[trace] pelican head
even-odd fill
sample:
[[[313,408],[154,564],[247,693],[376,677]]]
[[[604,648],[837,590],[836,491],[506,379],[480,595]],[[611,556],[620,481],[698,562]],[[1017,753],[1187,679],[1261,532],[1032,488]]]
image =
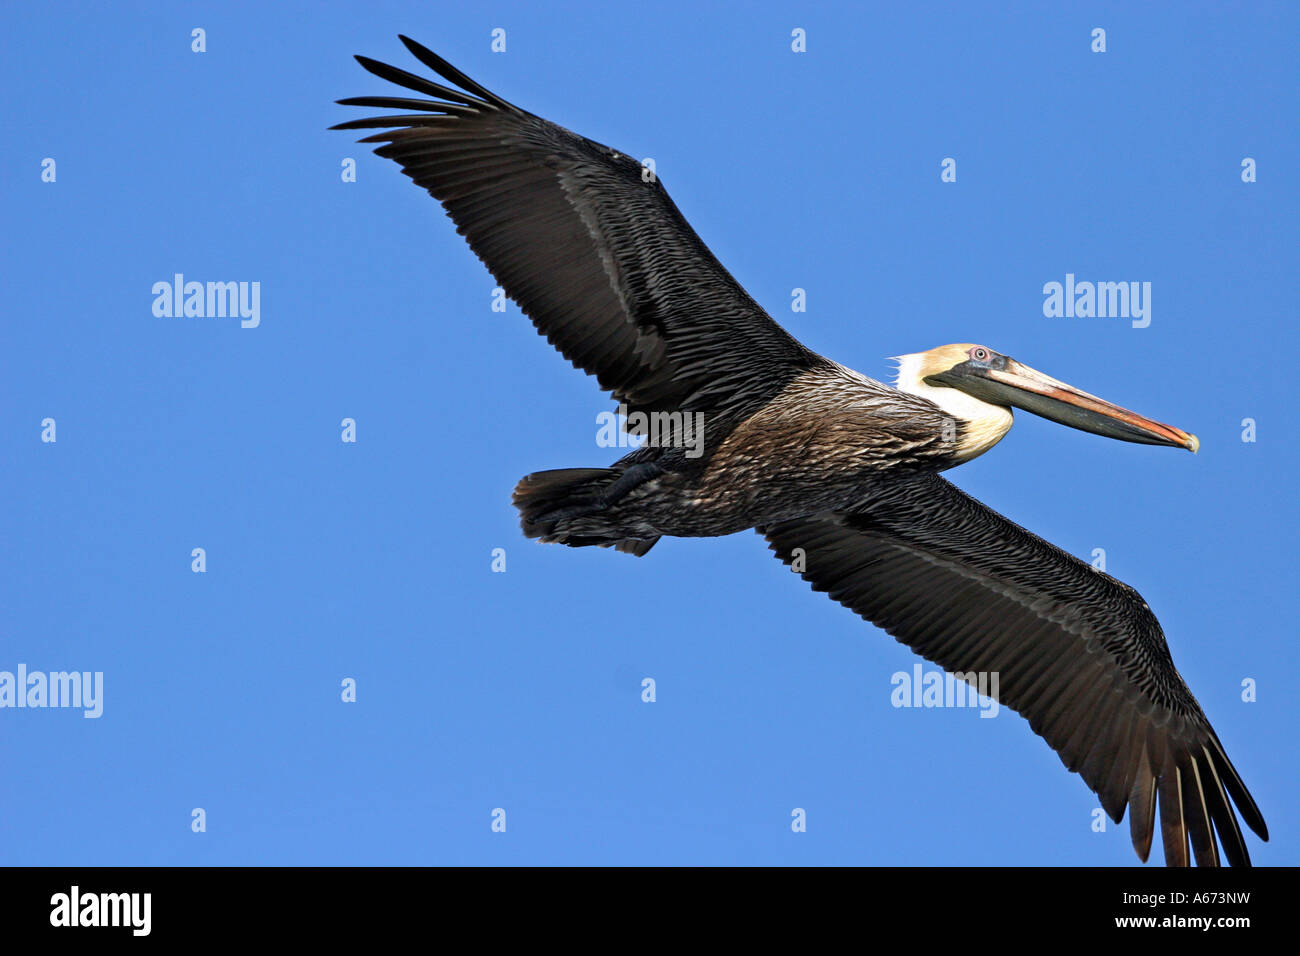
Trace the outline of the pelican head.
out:
[[[958,460],[966,460],[987,450],[1004,436],[1012,421],[1012,406],[1071,427],[1123,441],[1180,447],[1197,452],[1200,440],[1178,428],[1149,419],[1059,381],[984,346],[969,344],[950,344],[925,352],[899,356],[898,389],[927,398],[966,424],[965,435],[958,449]]]

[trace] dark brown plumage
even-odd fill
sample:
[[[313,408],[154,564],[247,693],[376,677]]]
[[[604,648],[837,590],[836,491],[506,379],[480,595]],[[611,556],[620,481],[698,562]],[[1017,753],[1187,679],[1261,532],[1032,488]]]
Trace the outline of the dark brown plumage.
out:
[[[1158,622],[1136,590],[1036,537],[970,497],[938,475],[929,473],[881,484],[844,509],[793,519],[760,529],[777,555],[789,565],[794,547],[805,549],[805,580],[949,671],[1000,673],[999,702],[1019,712],[1098,795],[1106,812],[1118,823],[1129,804],[1132,839],[1140,858],[1147,859],[1153,833],[1153,802],[1158,792],[1166,859],[1171,865],[1186,865],[1189,835],[1198,865],[1217,865],[1216,827],[1229,863],[1248,866],[1249,856],[1229,800],[1234,801],[1251,829],[1267,839],[1263,818],[1196,701],[1175,668]]]
[[[1146,860],[1158,810],[1167,863],[1203,865],[1219,863],[1216,835],[1230,864],[1250,863],[1233,805],[1259,837],[1268,839],[1263,818],[1170,657],[1159,623],[1136,591],[1041,540],[961,492],[937,474],[992,447],[1010,426],[1010,405],[1114,438],[1197,449],[1195,437],[1109,405],[980,346],[949,346],[906,359],[899,391],[809,351],[772,320],[721,266],[692,230],[658,181],[634,159],[510,105],[404,36],[406,48],[457,90],[360,56],[367,71],[433,99],[372,96],[338,102],[416,112],[344,122],[335,129],[384,129],[366,139],[442,204],[472,248],[548,341],[633,412],[702,416],[696,449],[676,422],[673,442],[641,448],[610,467],[539,472],[522,479],[513,495],[527,536],[574,546],[601,545],[643,556],[662,535],[715,536],[756,527],[787,565],[799,554],[804,579],[950,672],[999,672],[1001,703],[1018,711],[1096,793],[1117,823],[1128,809],[1134,847]]]

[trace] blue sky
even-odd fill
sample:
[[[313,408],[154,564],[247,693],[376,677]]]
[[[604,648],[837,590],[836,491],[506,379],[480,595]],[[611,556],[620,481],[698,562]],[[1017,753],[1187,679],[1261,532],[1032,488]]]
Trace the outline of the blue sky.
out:
[[[1000,447],[949,477],[1022,525],[1138,587],[1161,619],[1177,662],[1270,823],[1272,842],[1247,838],[1257,864],[1297,864],[1295,560],[1297,126],[1296,7],[1138,4],[857,5],[505,4],[4,4],[1,80],[13,92],[0,141],[6,316],[0,331],[0,402],[4,431],[0,668],[103,672],[103,716],[58,709],[0,709],[0,862],[16,864],[1136,864],[1125,824],[1093,833],[1094,795],[1014,713],[892,708],[890,676],[920,659],[783,569],[756,535],[662,542],[645,558],[535,544],[520,537],[509,491],[525,472],[609,463],[619,452],[595,446],[596,416],[613,403],[538,337],[516,308],[491,311],[492,281],[430,198],[332,124],[359,114],[333,99],[397,92],[353,63],[355,52],[418,70],[395,36],[411,34],[509,101],[655,164],[677,205],[740,283],[808,346],[876,378],[890,375],[886,357],[955,341],[981,342],[1077,386],[1200,435],[1200,455],[1106,441],[1023,414]],[[1070,273],[1080,280],[1151,282],[1152,322],[1043,316],[1043,285]],[[173,277],[260,283],[260,322],[154,316],[152,286]],[[790,51],[792,29],[806,29],[807,53]],[[806,289],[807,312],[791,312],[791,289]],[[957,160],[957,182],[940,182],[944,158]],[[355,419],[357,442],[340,441],[342,419]],[[806,810],[807,832],[791,832],[792,809]],[[1106,29],[1106,53],[1091,52],[1093,28]],[[506,833],[491,832],[493,808],[506,809]],[[340,701],[343,679],[356,680],[357,702]],[[191,52],[193,28],[206,30],[206,53]],[[506,30],[506,52],[491,52],[492,29]],[[1257,182],[1242,182],[1243,158],[1256,160]],[[206,572],[191,571],[192,549],[205,548]]]

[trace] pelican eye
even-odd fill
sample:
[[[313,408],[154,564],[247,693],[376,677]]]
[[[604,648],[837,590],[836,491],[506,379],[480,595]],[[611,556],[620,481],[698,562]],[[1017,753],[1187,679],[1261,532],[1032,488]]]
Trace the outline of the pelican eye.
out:
[[[969,354],[971,358],[977,361],[988,361],[990,357],[990,353],[986,348],[980,347],[975,347],[970,350]]]

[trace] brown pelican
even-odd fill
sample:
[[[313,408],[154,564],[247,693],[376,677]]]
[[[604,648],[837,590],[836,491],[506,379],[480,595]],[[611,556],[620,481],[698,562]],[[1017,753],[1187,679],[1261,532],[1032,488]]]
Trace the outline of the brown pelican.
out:
[[[643,556],[661,536],[715,536],[755,528],[778,556],[813,585],[950,672],[999,674],[999,703],[1017,710],[1094,792],[1117,824],[1128,809],[1133,846],[1147,860],[1158,810],[1167,864],[1198,865],[1218,865],[1220,844],[1230,864],[1250,863],[1234,808],[1263,840],[1268,837],[1262,816],[1172,659],[1157,619],[1136,591],[1031,534],[954,487],[938,473],[982,454],[1007,434],[1014,407],[1114,439],[1198,450],[1195,436],[1117,407],[977,344],[950,345],[901,358],[894,389],[808,350],[768,316],[714,258],[669,198],[661,182],[636,160],[513,106],[405,36],[406,48],[454,89],[359,55],[365,70],[429,98],[370,96],[340,100],[341,104],[412,111],[339,124],[335,129],[384,129],[364,139],[440,202],[476,254],[549,342],[641,420],[664,419],[670,440],[648,443],[609,467],[539,472],[521,479],[513,494],[526,536],[573,546],[599,545]]]

